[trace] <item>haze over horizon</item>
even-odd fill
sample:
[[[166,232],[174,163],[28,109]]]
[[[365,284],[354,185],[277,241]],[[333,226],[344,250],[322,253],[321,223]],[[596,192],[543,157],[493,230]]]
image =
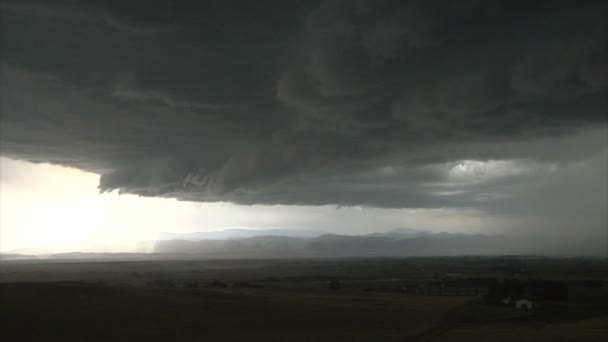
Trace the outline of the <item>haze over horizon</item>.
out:
[[[569,255],[606,255],[608,246],[608,57],[608,3],[597,1],[463,1],[235,1],[174,2],[86,1],[0,0],[0,22],[0,252],[39,247],[55,248],[54,252],[89,251],[133,251],[136,242],[157,239],[159,233],[189,233],[232,228],[310,230],[346,235],[362,235],[402,227],[444,232],[529,238],[528,253],[547,253],[543,243],[549,242]]]

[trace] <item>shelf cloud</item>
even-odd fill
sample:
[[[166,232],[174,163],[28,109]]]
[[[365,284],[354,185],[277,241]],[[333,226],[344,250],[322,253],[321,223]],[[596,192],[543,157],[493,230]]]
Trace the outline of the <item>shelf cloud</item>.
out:
[[[224,1],[180,2],[148,1],[144,8],[134,1],[56,1],[52,6],[46,1],[1,1],[2,21],[1,91],[2,111],[2,155],[12,158],[71,166],[100,174],[99,190],[207,202],[227,201],[240,204],[357,205],[392,208],[470,207],[499,211],[522,211],[545,195],[584,189],[594,203],[607,201],[598,191],[605,184],[608,71],[608,5],[600,1],[289,1]],[[561,205],[548,201],[541,207],[559,211]]]

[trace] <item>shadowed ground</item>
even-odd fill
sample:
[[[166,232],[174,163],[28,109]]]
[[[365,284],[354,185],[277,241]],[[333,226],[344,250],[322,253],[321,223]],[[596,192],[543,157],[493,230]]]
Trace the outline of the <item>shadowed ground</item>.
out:
[[[104,286],[72,283],[16,283],[1,285],[1,302],[0,325],[3,337],[10,341],[48,340],[55,341],[200,341],[204,340],[239,341],[255,340],[270,341],[389,341],[420,333],[431,325],[444,312],[467,301],[462,298],[399,297],[381,294],[298,293],[231,289],[227,291],[206,289],[186,290],[174,290]]]

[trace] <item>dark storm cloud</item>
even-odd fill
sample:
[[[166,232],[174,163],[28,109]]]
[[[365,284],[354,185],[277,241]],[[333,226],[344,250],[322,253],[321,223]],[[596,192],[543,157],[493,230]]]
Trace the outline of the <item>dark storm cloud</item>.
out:
[[[68,165],[101,173],[100,190],[201,201],[226,200],[239,203],[332,204],[402,207],[476,206],[471,188],[445,196],[432,191],[427,184],[444,181],[447,164],[464,159],[512,159],[559,163],[589,157],[605,146],[600,128],[606,124],[608,78],[607,5],[598,1],[322,1],[206,1],[202,2],[118,1],[2,1],[2,154],[10,157]],[[592,141],[574,152],[559,146],[560,139],[583,132],[591,132]]]

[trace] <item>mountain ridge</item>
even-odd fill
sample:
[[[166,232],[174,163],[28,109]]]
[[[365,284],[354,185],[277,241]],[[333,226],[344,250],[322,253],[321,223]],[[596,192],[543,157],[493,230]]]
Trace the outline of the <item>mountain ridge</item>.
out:
[[[195,241],[185,240],[160,240],[155,242],[151,253],[174,253],[178,252],[205,257],[278,257],[340,257],[446,255],[481,254],[503,254],[512,252],[513,243],[507,238],[500,236],[496,236],[476,234],[465,234],[435,233],[418,230],[397,230],[384,233],[376,233],[361,235],[324,234],[313,238],[262,235],[242,238],[219,240],[208,239]]]

